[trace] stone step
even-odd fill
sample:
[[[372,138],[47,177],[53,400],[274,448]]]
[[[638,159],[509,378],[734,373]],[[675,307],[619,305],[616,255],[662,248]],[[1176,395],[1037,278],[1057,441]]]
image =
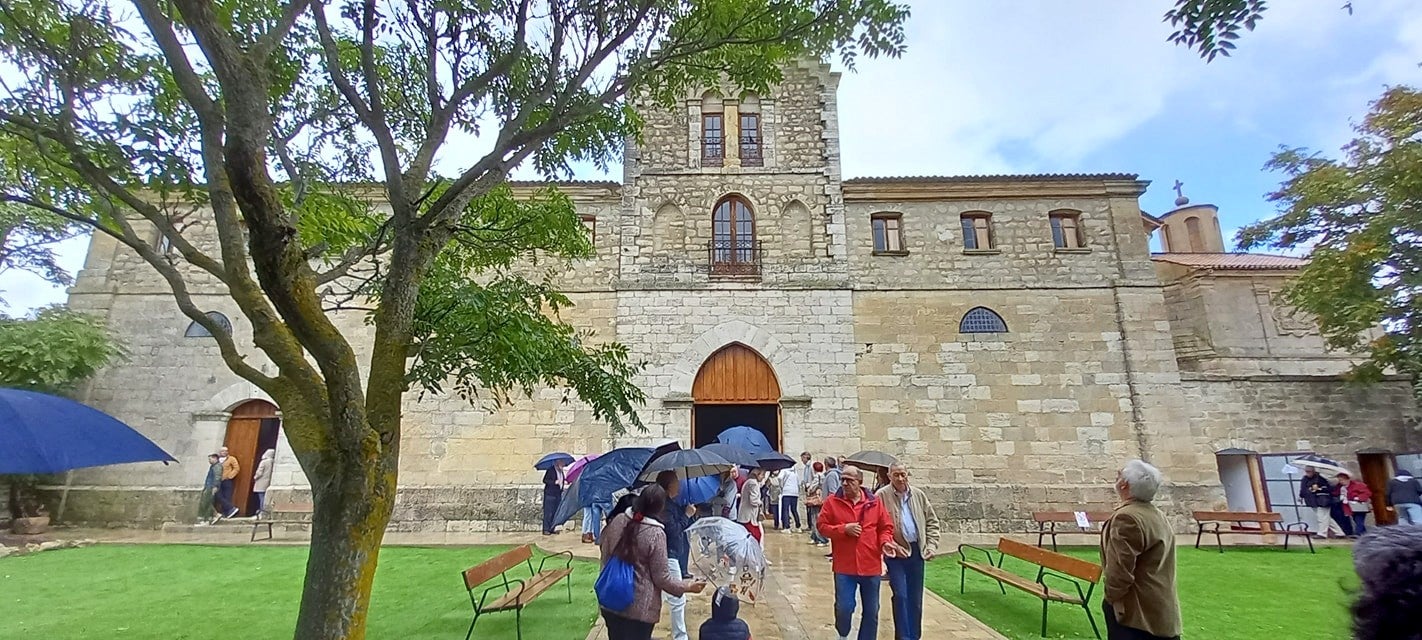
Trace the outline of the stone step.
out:
[[[250,518],[228,519],[215,524],[205,525],[182,523],[164,523],[161,528],[162,533],[189,536],[227,537],[239,534],[246,536],[251,536],[254,520]],[[288,537],[309,537],[309,523],[272,521],[273,537],[281,537],[284,533]],[[264,520],[257,533],[258,539],[264,538],[267,532]]]

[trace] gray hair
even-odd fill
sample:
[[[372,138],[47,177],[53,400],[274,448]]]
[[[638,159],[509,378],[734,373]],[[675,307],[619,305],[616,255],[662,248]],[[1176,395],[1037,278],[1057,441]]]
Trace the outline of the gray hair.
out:
[[[862,481],[863,475],[862,470],[853,465],[846,464],[840,467],[841,476],[855,475]]]
[[[1153,500],[1164,481],[1163,475],[1159,469],[1141,460],[1137,459],[1128,462],[1122,469],[1120,473],[1127,484],[1132,498],[1145,502],[1149,502]]]

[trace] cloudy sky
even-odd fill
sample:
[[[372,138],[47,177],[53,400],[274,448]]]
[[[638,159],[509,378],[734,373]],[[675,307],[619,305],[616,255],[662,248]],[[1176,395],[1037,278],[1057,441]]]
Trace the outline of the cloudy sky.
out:
[[[1279,145],[1310,147],[1332,153],[1350,137],[1350,126],[1387,84],[1422,84],[1422,15],[1415,0],[1354,0],[1352,16],[1340,8],[1343,0],[1293,0],[1273,3],[1257,31],[1244,36],[1237,55],[1206,64],[1192,52],[1165,42],[1171,28],[1160,19],[1170,0],[918,0],[909,24],[909,52],[900,60],[863,61],[856,73],[846,73],[839,92],[844,176],[1075,172],[1133,172],[1154,183],[1141,202],[1147,212],[1160,213],[1171,209],[1176,178],[1193,201],[1219,205],[1226,233],[1273,212],[1264,197],[1280,178],[1261,169]],[[21,274],[0,275],[0,293],[12,314],[65,299],[63,291]],[[68,266],[78,269],[86,244],[78,240],[63,248]]]

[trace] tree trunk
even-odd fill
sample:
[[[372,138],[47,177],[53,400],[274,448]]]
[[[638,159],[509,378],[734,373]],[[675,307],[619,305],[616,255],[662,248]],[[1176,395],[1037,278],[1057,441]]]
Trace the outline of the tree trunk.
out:
[[[310,549],[295,636],[296,640],[362,640],[365,636],[369,601],[383,535],[392,511],[396,486],[395,457],[388,452],[373,459],[332,464],[337,478],[322,478],[312,475],[314,509]]]

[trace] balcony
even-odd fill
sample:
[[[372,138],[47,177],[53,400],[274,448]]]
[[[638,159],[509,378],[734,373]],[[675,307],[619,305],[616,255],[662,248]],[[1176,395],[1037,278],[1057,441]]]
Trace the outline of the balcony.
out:
[[[701,162],[702,166],[711,167],[715,167],[724,166],[725,152],[725,147],[724,140],[719,138],[702,139],[702,158]]]
[[[758,136],[742,136],[739,143],[740,160],[741,166],[752,167],[756,167],[763,166],[763,160],[761,138]]]
[[[718,240],[707,244],[709,274],[714,277],[759,277],[761,273],[763,247],[761,241],[749,242],[734,242],[727,240]]]

